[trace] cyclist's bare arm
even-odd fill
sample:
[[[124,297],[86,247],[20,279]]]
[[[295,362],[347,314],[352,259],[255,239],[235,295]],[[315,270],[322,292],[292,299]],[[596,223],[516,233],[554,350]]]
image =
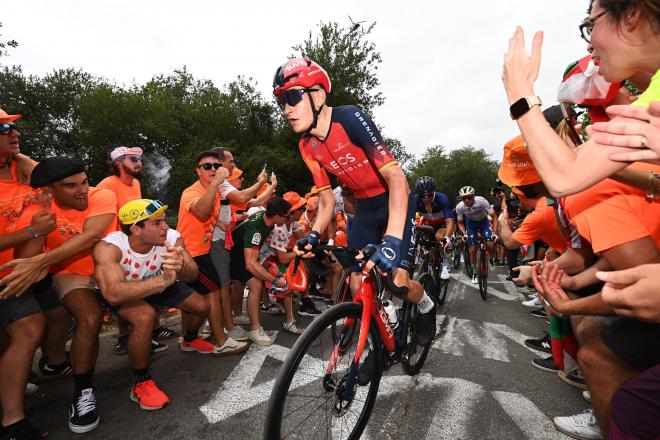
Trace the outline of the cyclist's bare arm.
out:
[[[331,188],[328,187],[318,192],[319,204],[317,216],[312,229],[320,234],[324,232],[334,217],[334,213],[336,200]]]
[[[379,171],[387,183],[389,192],[388,207],[389,215],[388,224],[384,235],[390,235],[399,239],[403,239],[403,234],[408,206],[409,190],[407,181],[400,167],[395,163],[383,168]]]

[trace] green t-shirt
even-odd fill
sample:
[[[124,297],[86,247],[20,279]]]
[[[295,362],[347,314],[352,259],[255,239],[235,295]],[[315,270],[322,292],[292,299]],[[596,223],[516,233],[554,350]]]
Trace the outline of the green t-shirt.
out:
[[[660,101],[660,70],[658,70],[651,79],[650,83],[648,87],[645,92],[641,94],[637,100],[632,103],[632,105],[643,107],[648,107],[652,101]]]
[[[232,234],[234,245],[232,252],[243,254],[243,250],[247,248],[254,248],[259,249],[263,243],[268,237],[272,227],[267,226],[264,220],[265,211],[259,211],[246,219],[236,227]]]

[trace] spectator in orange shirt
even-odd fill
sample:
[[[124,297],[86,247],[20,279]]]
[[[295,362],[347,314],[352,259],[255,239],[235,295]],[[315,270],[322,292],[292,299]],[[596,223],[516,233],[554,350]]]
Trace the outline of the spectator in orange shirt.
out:
[[[41,188],[54,199],[50,210],[56,217],[56,230],[47,235],[36,236],[22,247],[22,251],[37,254],[33,257],[11,261],[0,268],[14,270],[0,281],[5,287],[3,295],[9,296],[21,293],[37,281],[45,277],[49,270],[53,275],[53,285],[66,309],[73,315],[77,325],[71,347],[75,389],[68,422],[71,432],[82,433],[95,429],[99,422],[92,379],[98,348],[98,337],[102,320],[100,307],[94,292],[92,249],[106,234],[116,229],[116,198],[113,192],[105,189],[90,188],[83,164],[67,157],[53,157],[45,160],[34,168],[31,178],[32,187]],[[34,205],[24,211],[16,224],[17,230],[31,223],[34,214],[44,208]],[[41,252],[46,247],[49,251]]]
[[[121,146],[114,149],[111,153],[111,160],[110,164],[112,175],[105,178],[97,185],[97,188],[109,189],[114,192],[117,198],[117,211],[128,202],[142,198],[140,180],[143,176],[142,165],[142,158],[143,150],[138,147],[127,147]]]
[[[8,343],[0,357],[0,392],[2,407],[2,427],[0,431],[0,438],[12,438],[17,432],[37,438],[43,435],[28,423],[24,410],[24,397],[32,360],[45,328],[45,318],[34,296],[31,292],[20,296],[14,296],[0,300],[0,328],[8,335]],[[38,202],[38,195],[29,185],[19,182],[19,171],[15,157],[19,152],[19,141],[20,135],[15,122],[21,115],[10,115],[0,108],[0,266],[14,258],[14,247],[29,241],[36,235],[45,235],[55,230],[55,219],[53,214],[43,210],[38,211],[25,227],[16,229],[14,223],[26,208]],[[31,256],[19,251],[15,256],[20,257]],[[4,277],[9,271],[0,271],[0,278]],[[1,288],[0,296],[4,296]]]

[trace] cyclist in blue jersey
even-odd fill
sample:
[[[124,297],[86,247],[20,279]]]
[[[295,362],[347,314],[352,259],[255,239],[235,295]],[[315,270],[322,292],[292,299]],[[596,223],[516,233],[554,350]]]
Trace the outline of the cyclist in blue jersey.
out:
[[[372,254],[367,269],[375,265],[383,272],[390,272],[396,286],[408,287],[407,300],[417,305],[420,312],[416,324],[419,345],[428,345],[435,334],[435,304],[420,284],[410,278],[411,263],[414,256],[414,209],[405,175],[391,154],[376,126],[368,115],[353,105],[329,107],[325,100],[331,89],[330,77],[321,66],[308,58],[294,58],[277,68],[273,82],[274,94],[283,113],[296,133],[300,133],[299,151],[313,178],[318,191],[319,203],[318,213],[310,233],[297,241],[295,252],[307,255],[319,244],[320,236],[334,217],[335,198],[330,184],[329,173],[337,177],[340,182],[352,191],[356,199],[356,210],[348,234],[348,246],[361,249],[369,248]],[[354,265],[350,288],[356,292],[361,282],[359,265]]]
[[[450,279],[449,268],[450,263],[449,258],[445,255],[445,251],[452,248],[449,239],[452,235],[456,227],[452,215],[452,208],[450,200],[446,195],[440,192],[436,192],[436,182],[431,176],[423,176],[417,180],[415,187],[416,212],[420,214],[420,223],[423,225],[428,225],[433,227],[435,231],[435,239],[444,243],[441,249],[443,261],[442,266],[441,279]]]
[[[489,215],[493,222],[493,226],[497,231],[497,217],[489,202],[484,198],[480,196],[475,196],[475,191],[473,187],[469,186],[464,186],[458,191],[462,201],[457,205],[456,210],[459,229],[465,234],[463,238],[467,240],[469,247],[470,259],[473,267],[476,267],[476,259],[477,231],[481,231],[482,236],[488,239],[488,248],[491,253],[493,252],[493,243],[497,238],[493,232],[489,219]],[[476,284],[478,282],[476,272],[472,278],[472,283]]]

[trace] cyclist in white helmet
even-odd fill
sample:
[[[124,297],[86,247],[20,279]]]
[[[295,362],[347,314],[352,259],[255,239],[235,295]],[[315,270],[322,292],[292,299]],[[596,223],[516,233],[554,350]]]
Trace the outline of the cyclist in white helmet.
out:
[[[470,186],[465,186],[459,189],[459,194],[461,201],[456,208],[458,227],[467,239],[472,267],[476,267],[476,259],[477,231],[481,231],[482,235],[488,240],[488,248],[491,253],[493,252],[493,242],[492,238],[497,238],[494,233],[489,221],[489,215],[493,220],[493,226],[497,231],[497,217],[490,204],[484,197],[479,196],[475,196],[475,189]],[[477,279],[476,274],[473,274],[472,283],[477,284]]]

